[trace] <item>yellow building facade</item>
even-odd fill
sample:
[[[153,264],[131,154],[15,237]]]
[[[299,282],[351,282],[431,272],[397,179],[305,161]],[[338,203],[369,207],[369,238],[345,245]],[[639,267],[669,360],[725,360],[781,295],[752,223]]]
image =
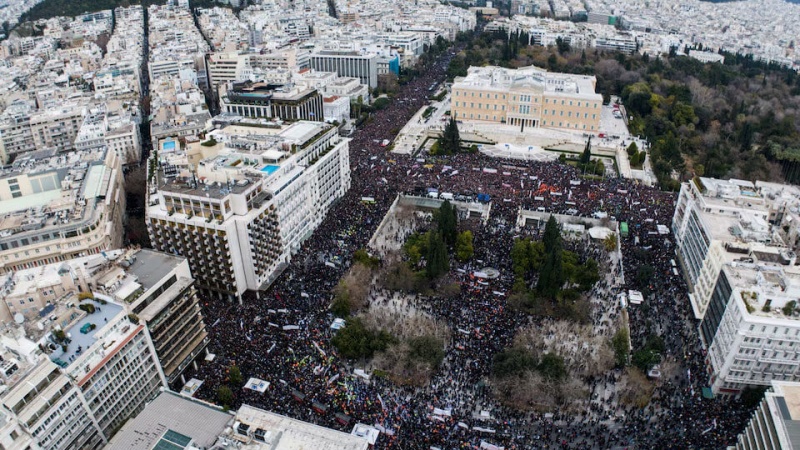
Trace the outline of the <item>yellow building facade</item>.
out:
[[[602,95],[595,93],[596,78],[592,76],[553,73],[534,67],[511,69],[489,66],[485,67],[470,67],[467,76],[456,78],[452,87],[451,110],[452,116],[457,120],[493,122],[525,127],[544,127],[594,133],[599,132],[602,103]]]

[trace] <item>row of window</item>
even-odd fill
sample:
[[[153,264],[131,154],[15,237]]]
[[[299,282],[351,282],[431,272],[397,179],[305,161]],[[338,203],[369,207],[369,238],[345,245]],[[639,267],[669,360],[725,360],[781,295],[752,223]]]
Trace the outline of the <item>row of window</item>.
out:
[[[599,107],[599,103],[586,101],[577,101],[560,99],[560,105],[579,106],[597,108]],[[539,103],[539,98],[528,94],[524,94],[520,95],[512,95],[512,101],[517,101],[525,103]],[[496,99],[507,100],[507,94],[494,94],[486,93],[478,92],[477,98]],[[456,90],[452,93],[454,97],[476,97],[475,92],[465,93]],[[544,98],[544,104],[559,104],[559,99],[554,99]]]
[[[477,103],[477,109],[484,109],[498,111],[498,105]],[[564,110],[559,111],[554,109],[548,113],[548,109],[543,109],[543,115],[564,116]],[[519,113],[524,114],[530,114],[531,110],[530,105],[520,105],[519,109]],[[459,106],[466,107],[467,102],[461,102],[455,101],[455,107]],[[569,118],[573,117],[573,111],[567,111],[567,117]],[[475,103],[470,101],[469,106],[471,108],[476,108]],[[505,111],[505,105],[500,105],[499,111]],[[591,118],[595,121],[597,119],[597,115],[592,113]],[[583,118],[588,119],[589,115],[588,113],[583,113]],[[574,117],[580,118],[580,113],[576,112]],[[516,107],[512,107],[512,112],[516,112]],[[533,111],[534,113],[538,112],[538,109],[534,108]]]
[[[545,121],[541,121],[541,126],[547,126],[581,130],[587,130],[594,131],[596,127],[593,125],[587,127],[587,124],[569,123],[550,121],[549,124]],[[453,113],[453,118],[485,120],[499,121],[496,115],[491,116],[488,114],[484,115],[471,113],[468,115],[463,113],[460,115],[457,113]]]

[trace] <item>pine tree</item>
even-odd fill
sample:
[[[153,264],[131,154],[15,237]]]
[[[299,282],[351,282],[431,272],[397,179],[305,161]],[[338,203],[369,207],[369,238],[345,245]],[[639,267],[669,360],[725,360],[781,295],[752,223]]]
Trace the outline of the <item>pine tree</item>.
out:
[[[439,152],[446,155],[458,153],[460,150],[460,137],[457,125],[455,119],[452,117],[445,127],[439,141]]]
[[[437,216],[437,229],[448,246],[451,246],[455,244],[457,237],[457,211],[448,200],[445,200],[439,208]]]
[[[589,163],[591,159],[591,137],[590,135],[584,150],[579,160],[580,164],[584,165]]]
[[[543,238],[545,257],[544,263],[540,272],[536,287],[538,293],[546,298],[555,299],[564,283],[565,279],[563,271],[562,246],[560,232],[557,221],[551,214],[545,227]]]
[[[449,270],[449,260],[446,246],[442,236],[438,233],[433,232],[429,234],[428,252],[427,256],[426,275],[429,279],[434,279],[445,273]]]
[[[545,253],[548,254],[552,253],[556,251],[561,251],[561,237],[557,222],[553,215],[551,215],[546,224],[543,236],[543,241],[545,249]]]

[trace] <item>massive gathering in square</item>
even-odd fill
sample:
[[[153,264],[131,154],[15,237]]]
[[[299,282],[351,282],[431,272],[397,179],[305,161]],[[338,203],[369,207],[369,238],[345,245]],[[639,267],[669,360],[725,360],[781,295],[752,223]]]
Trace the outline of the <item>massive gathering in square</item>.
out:
[[[800,5],[791,0],[644,2],[637,0],[402,0],[80,0],[0,0],[0,450],[370,450],[696,449],[773,450],[800,448],[800,78],[794,38],[800,35]]]

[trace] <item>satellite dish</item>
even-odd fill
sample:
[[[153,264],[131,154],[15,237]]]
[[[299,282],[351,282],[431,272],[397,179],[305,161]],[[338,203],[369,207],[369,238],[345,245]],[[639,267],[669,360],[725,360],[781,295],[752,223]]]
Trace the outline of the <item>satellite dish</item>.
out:
[[[16,313],[14,316],[14,320],[17,324],[21,324],[24,323],[24,316],[20,313]]]

